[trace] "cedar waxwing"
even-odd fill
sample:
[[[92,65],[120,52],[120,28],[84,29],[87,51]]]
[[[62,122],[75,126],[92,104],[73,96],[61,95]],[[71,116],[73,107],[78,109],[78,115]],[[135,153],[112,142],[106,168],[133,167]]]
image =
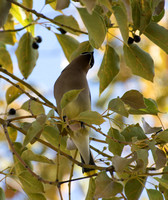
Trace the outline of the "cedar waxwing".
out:
[[[3,26],[5,23],[7,19],[9,11],[11,7],[11,3],[9,1],[5,0],[1,0],[0,3],[0,28],[3,27]]]
[[[61,74],[56,81],[54,87],[54,95],[56,100],[58,112],[61,117],[65,119],[72,119],[79,115],[81,112],[86,111],[91,109],[91,100],[89,88],[88,83],[86,77],[88,70],[94,65],[94,61],[93,52],[84,52],[76,58],[63,70]],[[79,151],[81,158],[82,162],[86,164],[95,165],[91,152],[89,148],[89,128],[84,126],[81,121],[81,123],[76,123],[76,126],[77,124],[79,128],[72,131],[72,129],[67,133],[69,133],[71,142],[74,144]],[[76,89],[83,89],[75,100],[71,102],[64,108],[63,112],[62,114],[60,103],[62,98],[64,94],[65,93],[71,90],[75,90]],[[94,169],[89,169],[83,168],[83,173],[86,172],[93,170]]]

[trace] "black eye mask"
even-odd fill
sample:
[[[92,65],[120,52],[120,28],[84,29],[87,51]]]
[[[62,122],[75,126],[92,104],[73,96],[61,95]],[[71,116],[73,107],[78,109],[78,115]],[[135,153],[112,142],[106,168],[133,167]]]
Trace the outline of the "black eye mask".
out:
[[[94,58],[93,53],[95,52],[84,52],[80,54],[84,55],[89,54],[91,55],[90,65],[90,68],[92,68],[94,64]]]

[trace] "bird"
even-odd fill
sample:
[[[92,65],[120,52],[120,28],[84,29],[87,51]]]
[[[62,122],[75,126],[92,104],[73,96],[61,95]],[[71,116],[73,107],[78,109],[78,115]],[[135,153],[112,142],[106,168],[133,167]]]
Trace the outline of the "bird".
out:
[[[7,0],[1,0],[0,7],[0,28],[3,27],[7,19],[9,12],[9,11],[11,7],[11,3]]]
[[[58,113],[61,117],[61,118],[65,120],[65,118],[69,120],[74,118],[76,117],[82,112],[86,111],[91,110],[91,97],[89,88],[86,76],[90,68],[92,68],[94,64],[94,59],[93,52],[84,52],[81,54],[73,60],[71,62],[61,73],[54,85],[54,98],[55,96],[58,112]],[[79,127],[79,122],[75,124],[80,128],[78,128],[73,131],[69,131],[70,138],[71,142],[75,145],[79,152],[81,157],[81,162],[85,164],[94,165],[96,165],[95,164],[91,151],[89,147],[89,128],[84,125],[85,124],[81,122]],[[73,101],[68,104],[64,109],[62,114],[61,105],[61,100],[64,94],[69,91],[74,90],[80,90],[81,88],[81,91],[77,98]],[[93,171],[93,169],[83,167],[81,172],[89,174],[89,172]]]

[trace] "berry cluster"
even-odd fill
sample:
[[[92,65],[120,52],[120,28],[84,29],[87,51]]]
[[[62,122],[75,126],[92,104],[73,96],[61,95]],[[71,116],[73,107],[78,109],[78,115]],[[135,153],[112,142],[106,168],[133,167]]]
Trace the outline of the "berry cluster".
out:
[[[42,37],[40,36],[36,36],[38,37],[34,38],[34,40],[32,44],[32,48],[34,49],[38,49],[39,47],[38,43],[41,43],[42,41]]]
[[[127,42],[128,44],[129,45],[134,43],[132,42],[136,42],[137,43],[141,41],[141,40],[140,36],[136,35],[134,35],[132,39],[132,37],[129,37]]]

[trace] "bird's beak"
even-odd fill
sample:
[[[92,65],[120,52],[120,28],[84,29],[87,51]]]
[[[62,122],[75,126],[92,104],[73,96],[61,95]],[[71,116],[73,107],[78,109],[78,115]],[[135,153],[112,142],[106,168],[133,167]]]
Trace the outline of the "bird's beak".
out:
[[[89,53],[91,53],[90,68],[92,68],[94,64],[94,54],[93,56],[94,52],[93,51]]]

